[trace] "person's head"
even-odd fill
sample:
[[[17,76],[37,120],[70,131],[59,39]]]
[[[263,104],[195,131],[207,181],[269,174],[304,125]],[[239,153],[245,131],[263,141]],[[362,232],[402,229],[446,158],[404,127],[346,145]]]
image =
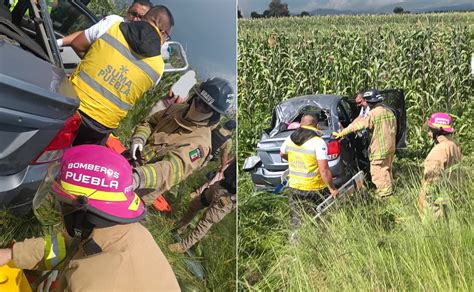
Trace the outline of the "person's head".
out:
[[[230,84],[227,80],[218,77],[214,77],[202,82],[199,87],[194,87],[194,96],[191,101],[191,105],[187,114],[187,118],[194,121],[202,121],[207,119],[218,120],[221,114],[226,114],[234,99],[234,92]]]
[[[74,229],[81,230],[83,239],[87,237],[94,228],[106,227],[118,224],[123,224],[136,222],[144,218],[146,210],[142,201],[133,191],[133,185],[132,168],[124,157],[106,147],[95,145],[81,145],[66,150],[60,163],[56,163],[51,166],[45,179],[39,188],[33,200],[33,210],[42,224],[50,225],[49,217],[53,212],[63,217],[66,229],[71,236],[75,236]]]
[[[369,105],[364,97],[364,92],[360,92],[356,95],[355,100],[355,102],[358,107],[366,108]]]
[[[313,113],[304,113],[301,119],[300,124],[301,127],[306,126],[317,128],[318,124],[318,119],[317,114]]]
[[[427,122],[427,126],[431,129],[430,130],[429,134],[431,138],[436,139],[438,136],[443,135],[449,135],[453,133],[454,132],[454,128],[452,126],[452,118],[449,114],[442,112],[438,112],[432,114]]]
[[[130,22],[133,21],[139,21],[143,19],[147,12],[151,9],[153,5],[152,4],[149,0],[135,0],[129,7],[127,11],[126,18],[126,20]]]
[[[163,42],[170,40],[171,30],[174,25],[174,19],[169,9],[162,5],[156,5],[149,10],[145,15],[144,20],[155,26],[159,28]]]
[[[376,104],[381,102],[385,99],[384,98],[377,89],[370,89],[372,90],[365,91],[362,96],[366,101],[369,104]]]

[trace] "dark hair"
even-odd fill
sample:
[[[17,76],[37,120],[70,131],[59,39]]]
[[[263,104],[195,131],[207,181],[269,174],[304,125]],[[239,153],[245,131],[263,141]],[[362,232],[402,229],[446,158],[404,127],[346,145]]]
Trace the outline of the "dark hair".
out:
[[[230,120],[229,120],[223,124],[223,128],[228,130],[233,131],[236,127],[236,121],[232,119]]]
[[[134,0],[132,4],[129,6],[135,5],[133,4],[138,4],[149,7],[150,9],[154,6],[153,5],[149,0]]]
[[[156,5],[151,8],[149,12],[153,11],[153,13],[155,13],[158,15],[162,15],[162,14],[166,15],[169,21],[169,23],[170,27],[174,26],[174,20],[173,16],[171,12],[166,6],[162,5]]]

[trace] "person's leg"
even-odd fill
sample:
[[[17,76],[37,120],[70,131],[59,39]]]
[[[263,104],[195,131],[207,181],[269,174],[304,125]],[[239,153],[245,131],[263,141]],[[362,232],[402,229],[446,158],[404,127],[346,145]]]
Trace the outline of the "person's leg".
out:
[[[177,252],[184,252],[204,237],[212,226],[214,224],[221,221],[227,214],[231,212],[235,205],[228,197],[227,191],[218,184],[215,184],[208,189],[204,193],[208,199],[213,199],[211,204],[205,212],[194,230],[185,238],[180,242],[173,244],[169,246],[170,250]]]
[[[190,248],[204,237],[212,226],[216,223],[220,222],[224,217],[232,211],[233,207],[232,203],[225,205],[220,204],[220,200],[209,207],[205,212],[203,216],[191,234],[181,241],[181,245],[185,251]]]
[[[294,189],[292,188],[288,188],[287,193],[288,191],[288,199],[290,211],[290,220],[291,228],[293,232],[299,228],[300,224],[300,219],[299,212],[298,207],[299,209],[298,200],[298,196],[299,190]]]
[[[393,190],[392,184],[391,173],[389,169],[391,166],[391,157],[379,160],[373,160],[370,165],[370,169],[372,180],[376,187],[376,193],[377,197],[381,198],[386,197],[391,195]]]

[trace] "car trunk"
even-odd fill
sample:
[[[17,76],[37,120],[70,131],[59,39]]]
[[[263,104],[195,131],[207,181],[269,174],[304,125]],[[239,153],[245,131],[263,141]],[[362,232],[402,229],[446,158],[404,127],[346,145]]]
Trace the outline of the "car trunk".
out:
[[[66,119],[72,115],[78,108],[79,102],[63,71],[10,43],[4,40],[0,40],[0,91],[0,145],[0,175],[2,176],[18,173],[33,162],[63,126]]]

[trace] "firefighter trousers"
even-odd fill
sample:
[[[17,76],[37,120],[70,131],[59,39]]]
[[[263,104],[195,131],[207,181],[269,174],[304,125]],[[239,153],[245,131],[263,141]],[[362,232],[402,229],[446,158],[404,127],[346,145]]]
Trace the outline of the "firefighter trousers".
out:
[[[183,218],[178,222],[177,228],[182,229],[187,226],[188,226],[199,210],[208,207],[199,221],[195,229],[185,238],[181,242],[182,247],[187,250],[203,238],[212,226],[214,224],[219,222],[234,209],[236,204],[230,200],[230,193],[217,182],[212,185],[203,192],[200,196],[196,196],[191,202],[190,206]]]
[[[394,157],[394,155],[390,155],[384,159],[374,160],[370,161],[370,170],[372,181],[376,187],[376,195],[381,198],[386,197],[392,195],[393,189],[393,177],[392,168]]]

